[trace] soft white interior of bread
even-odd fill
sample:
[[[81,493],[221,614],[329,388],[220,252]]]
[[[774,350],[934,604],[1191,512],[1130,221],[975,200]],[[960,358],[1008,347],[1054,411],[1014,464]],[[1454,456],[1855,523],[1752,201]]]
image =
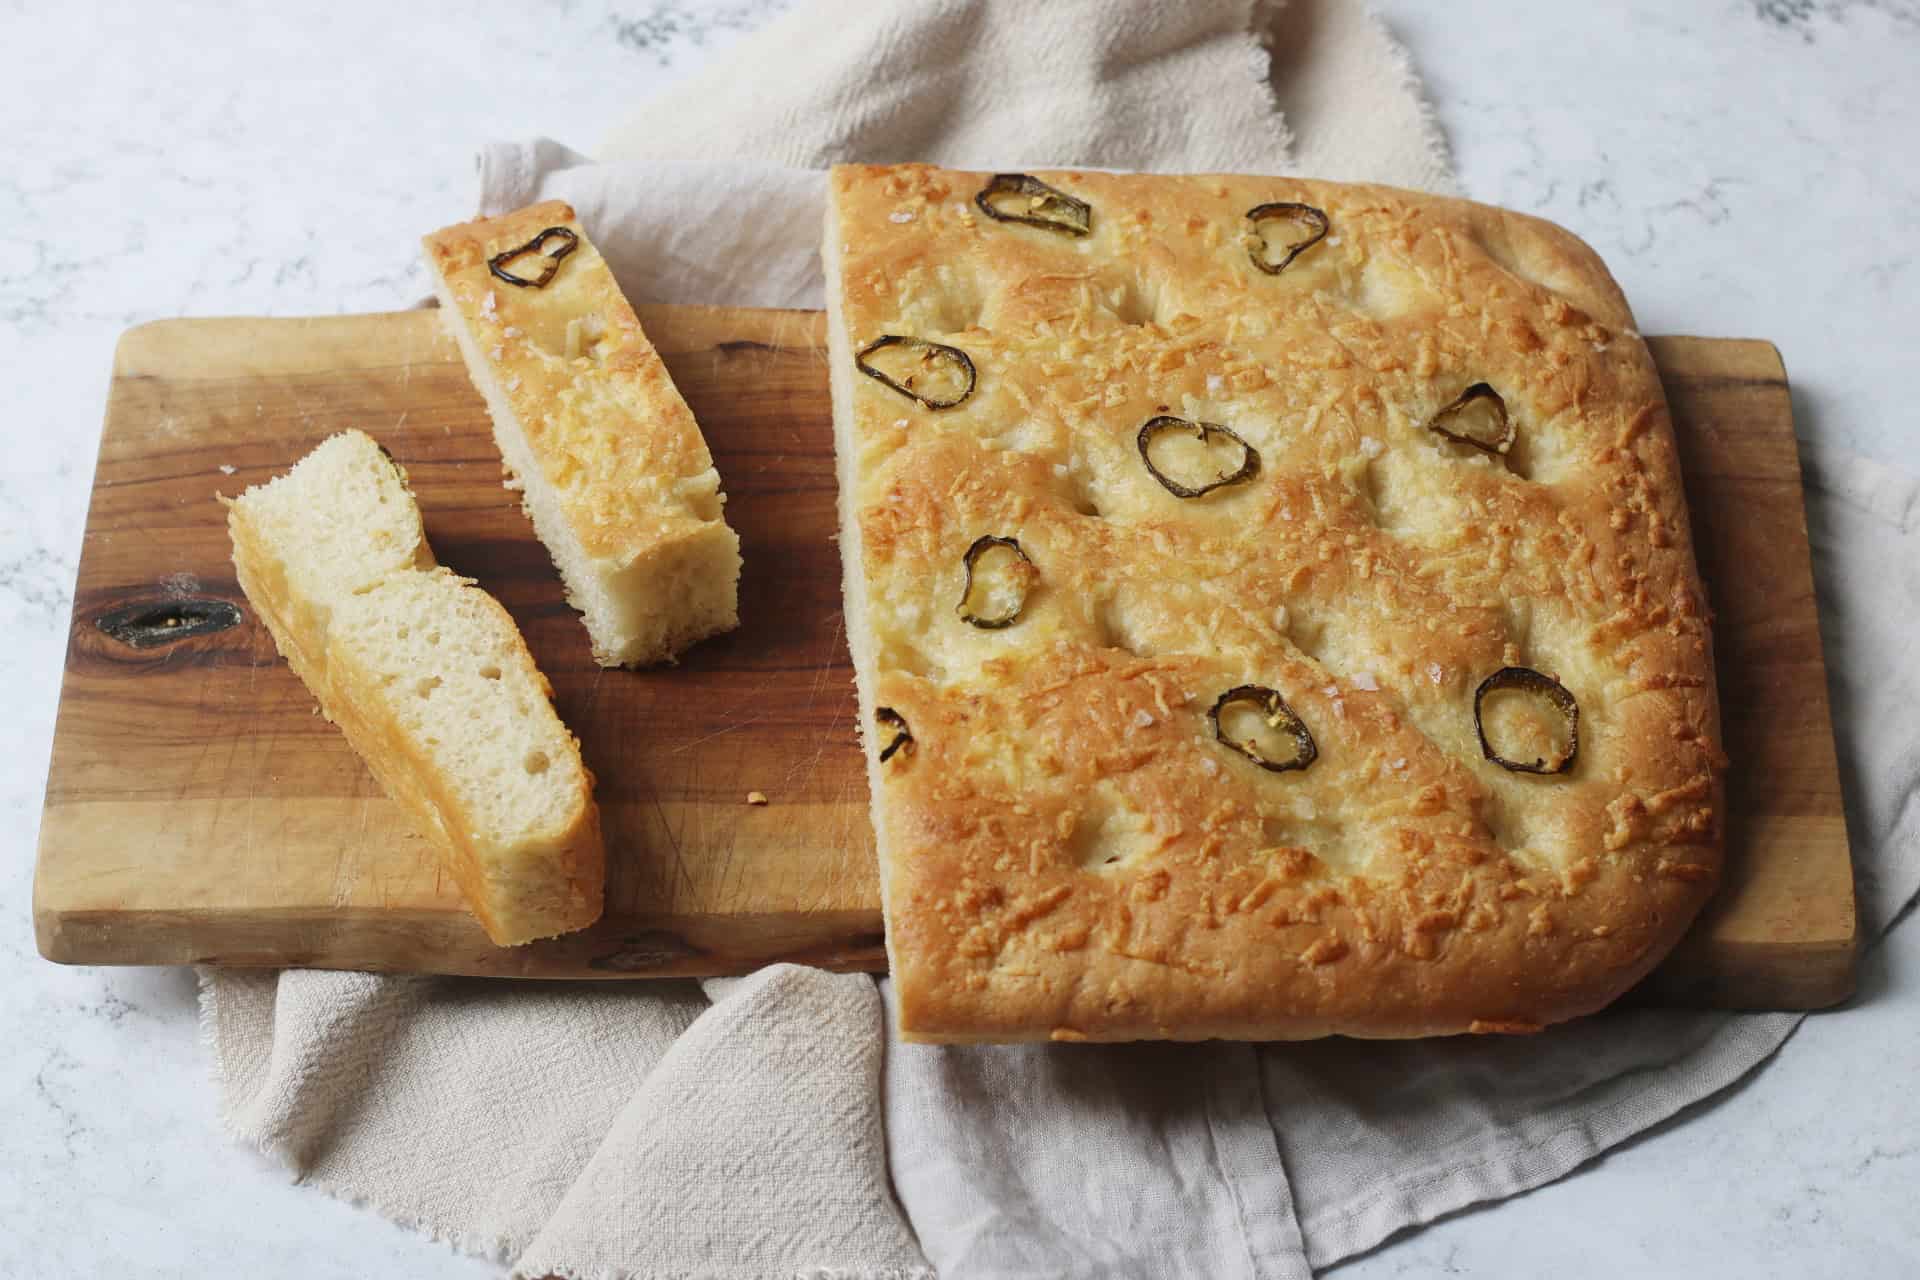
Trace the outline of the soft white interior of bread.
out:
[[[258,529],[287,551],[290,567],[297,568],[306,592],[316,598],[339,596],[395,570],[432,565],[418,511],[395,466],[368,435],[350,430],[326,439],[287,473],[248,490],[241,499]]]
[[[324,635],[333,603],[391,573],[434,565],[417,506],[396,467],[366,434],[349,430],[326,439],[287,473],[247,490],[234,504],[257,539],[274,552],[272,591],[275,596],[295,602],[306,613],[293,621],[303,635]],[[323,662],[324,655],[316,652],[308,657]]]
[[[828,200],[822,253],[827,293],[830,386],[833,410],[844,609],[847,623],[845,631],[856,676],[859,728],[864,743],[872,821],[875,836],[884,919],[891,920],[887,823],[883,811],[885,793],[878,754],[884,744],[875,742],[875,669],[873,647],[874,630],[869,623],[862,536],[857,507],[858,478],[855,471],[859,452],[853,436],[853,350],[845,320],[840,263],[841,234],[836,201]],[[894,930],[885,930],[890,970],[894,968]]]
[[[589,557],[567,521],[557,489],[546,479],[533,454],[524,427],[478,343],[444,277],[435,272],[435,285],[444,321],[460,347],[470,376],[487,404],[496,443],[507,466],[521,487],[523,504],[542,543],[547,547],[566,585],[570,605],[581,612],[588,629],[596,638],[618,634],[613,599],[598,565]]]
[[[285,474],[240,496],[230,504],[236,568],[245,592],[286,658],[382,784],[427,830],[496,943],[518,943],[584,926],[598,914],[601,853],[588,776],[575,742],[551,708],[548,691],[509,614],[486,593],[433,562],[416,504],[400,470],[364,432],[350,431],[329,438]]]
[[[446,570],[395,574],[344,601],[336,610],[328,648],[342,676],[351,673],[360,696],[377,698],[444,794],[436,798],[453,816],[483,862],[489,882],[542,883],[541,847],[563,839],[578,817],[584,770],[571,736],[551,712],[542,678],[527,657],[510,616],[484,592]]]
[[[737,585],[740,561],[737,537],[727,525],[716,522],[692,536],[663,545],[622,568],[608,568],[590,587],[604,599],[603,623],[616,664],[650,661],[737,625]]]

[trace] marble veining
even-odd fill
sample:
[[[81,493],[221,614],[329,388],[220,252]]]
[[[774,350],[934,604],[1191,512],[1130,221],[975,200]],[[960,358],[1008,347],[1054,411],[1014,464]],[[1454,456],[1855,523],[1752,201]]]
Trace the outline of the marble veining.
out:
[[[1780,28],[1798,34],[1804,41],[1811,42],[1817,38],[1817,19],[1842,20],[1849,9],[1862,8],[1877,10],[1897,21],[1912,25],[1920,25],[1920,9],[1908,0],[1827,0],[1826,4],[1818,0],[1753,0],[1752,9],[1759,18]]]
[[[786,0],[758,0],[747,4],[700,4],[660,3],[634,14],[610,13],[607,26],[620,45],[653,58],[661,68],[673,66],[675,52],[688,43],[701,50],[709,46],[712,36],[750,31],[790,7]]]
[[[473,146],[487,139],[547,134],[588,150],[633,106],[788,5],[780,0],[478,0],[446,10],[349,0],[322,7],[207,5],[185,21],[174,7],[13,1],[0,103],[12,150],[0,178],[0,365],[10,396],[0,427],[0,672],[9,712],[0,722],[0,958],[0,1111],[8,1125],[0,1176],[0,1274],[203,1275],[210,1257],[237,1274],[483,1276],[497,1271],[304,1188],[222,1136],[201,1048],[189,972],[63,969],[38,960],[28,926],[32,861],[79,544],[113,344],[125,327],[168,315],[343,313],[408,306],[425,294],[415,236],[470,212]],[[1920,239],[1920,5],[1910,0],[1627,0],[1611,5],[1381,2],[1428,84],[1469,194],[1557,219],[1591,241],[1617,272],[1645,330],[1773,338],[1793,375],[1802,434],[1920,466],[1920,431],[1909,386],[1920,311],[1912,248]],[[1449,1274],[1910,1276],[1920,1272],[1912,1190],[1920,1176],[1920,1119],[1908,1080],[1920,1054],[1920,930],[1907,926],[1865,960],[1861,1003],[1809,1021],[1764,1072],[1563,1181],[1486,1211],[1457,1215],[1336,1269],[1352,1277]]]

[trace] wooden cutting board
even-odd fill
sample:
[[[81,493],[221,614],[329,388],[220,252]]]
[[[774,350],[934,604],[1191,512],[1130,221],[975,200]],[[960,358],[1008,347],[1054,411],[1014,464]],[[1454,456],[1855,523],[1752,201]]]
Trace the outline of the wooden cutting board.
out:
[[[698,647],[675,670],[603,672],[501,473],[482,404],[433,311],[305,319],[175,320],[130,330],[119,345],[85,539],[41,833],[34,911],[41,953],[58,962],[304,966],[544,977],[716,975],[787,959],[852,970],[883,968],[881,920],[842,619],[824,327],[817,313],[654,307],[641,316],[709,436],[745,553],[740,631]],[[439,559],[478,580],[514,614],[597,778],[611,865],[606,920],[580,935],[511,950],[491,947],[430,855],[279,657],[234,582],[219,494],[268,479],[329,434],[352,425],[374,434],[408,467]],[[1649,988],[1657,998],[1750,1007],[1817,1007],[1851,992],[1854,909],[1787,388],[1778,354],[1765,342],[1653,339],[1674,407],[1703,562],[1714,604],[1731,772],[1728,881],[1715,905]]]

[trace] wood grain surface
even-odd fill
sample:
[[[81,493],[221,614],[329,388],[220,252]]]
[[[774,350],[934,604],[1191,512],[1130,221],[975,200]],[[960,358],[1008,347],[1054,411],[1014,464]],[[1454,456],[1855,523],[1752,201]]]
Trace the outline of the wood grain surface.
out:
[[[694,648],[675,669],[602,671],[513,495],[505,491],[482,404],[433,311],[289,320],[173,320],[132,329],[119,346],[85,540],[41,835],[34,913],[41,953],[71,963],[283,965],[545,977],[729,974],[784,958],[849,970],[883,968],[881,920],[842,618],[823,319],[814,313],[643,306],[640,316],[709,436],[745,555],[740,631]],[[217,495],[277,474],[325,436],[352,425],[370,432],[409,468],[438,558],[479,581],[513,612],[596,776],[609,850],[608,917],[583,934],[512,950],[491,947],[430,854],[287,668],[235,585]],[[1653,339],[1674,405],[1705,576],[1715,605],[1730,774],[1729,879],[1710,913],[1646,989],[1646,998],[1747,1007],[1815,1008],[1851,992],[1854,927],[1851,877],[1813,602],[1800,484],[1784,371],[1767,343]]]

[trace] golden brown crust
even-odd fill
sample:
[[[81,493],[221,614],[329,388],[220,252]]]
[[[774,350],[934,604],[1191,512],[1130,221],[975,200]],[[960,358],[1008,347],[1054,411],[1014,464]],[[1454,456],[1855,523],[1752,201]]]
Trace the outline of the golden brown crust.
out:
[[[450,227],[425,238],[424,246],[451,329],[488,404],[503,459],[524,488],[524,504],[592,635],[596,660],[608,666],[667,661],[690,644],[737,625],[738,538],[724,521],[719,477],[693,416],[608,268],[566,204],[550,201],[498,217]],[[504,280],[489,263],[533,244],[542,248],[498,261]]]
[[[959,407],[931,411],[866,377],[843,380],[838,398],[867,612],[856,653],[868,702],[900,711],[915,743],[881,767],[877,800],[902,1032],[914,1039],[1398,1036],[1534,1027],[1600,1008],[1668,951],[1711,891],[1720,868],[1720,758],[1707,607],[1694,564],[1665,397],[1623,298],[1593,251],[1556,226],[1492,208],[1389,189],[1265,178],[1037,173],[1093,207],[1093,234],[1082,239],[984,218],[971,201],[989,176],[903,166],[837,168],[832,191],[843,349],[895,332],[961,347],[977,367],[977,390]],[[1509,664],[1555,673],[1579,701],[1581,742],[1568,774],[1508,773],[1481,757],[1472,727],[1478,683]],[[1146,420],[1161,413],[1229,425],[1259,450],[1254,478],[1190,501],[1168,494],[1142,466],[1135,437]],[[1267,773],[1213,739],[1205,713],[1223,691],[1243,683],[1275,687],[1313,732],[1320,756],[1306,771]],[[1018,536],[1041,577],[1016,625],[982,632],[956,618],[962,553],[981,535]],[[1276,276],[1257,270],[1242,239],[1249,208],[1295,200],[1326,211],[1331,233]],[[1448,442],[1424,425],[1470,384],[1486,381],[1503,395],[1519,435],[1505,459]]]
[[[430,263],[443,278],[489,359],[500,367],[503,390],[523,423],[547,478],[560,489],[570,522],[588,555],[627,562],[660,542],[701,535],[710,520],[694,517],[673,496],[676,483],[710,474],[713,462],[694,418],[617,284],[566,203],[552,200],[504,215],[450,226],[423,239]],[[488,260],[557,225],[581,237],[547,287],[535,288],[510,285],[490,274]],[[594,342],[576,332],[574,347],[568,347],[567,325],[583,316],[599,316],[605,323],[597,359],[579,353]],[[583,396],[604,395],[620,413],[568,412]]]

